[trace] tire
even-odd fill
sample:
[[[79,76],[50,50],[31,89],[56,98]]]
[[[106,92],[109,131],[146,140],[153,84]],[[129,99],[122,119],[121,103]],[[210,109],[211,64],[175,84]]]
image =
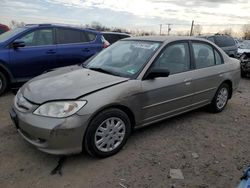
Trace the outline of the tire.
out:
[[[216,93],[213,99],[211,104],[210,105],[210,110],[215,113],[219,113],[219,112],[223,111],[226,106],[229,99],[230,92],[229,85],[225,83],[221,84]]]
[[[102,158],[108,157],[117,153],[125,144],[131,132],[131,123],[129,118],[127,114],[121,110],[114,108],[108,109],[101,112],[95,116],[89,125],[86,132],[83,145],[85,150],[92,156]]]
[[[0,73],[0,96],[7,90],[8,82],[8,81],[5,75],[1,72]]]
[[[242,71],[241,72],[241,77],[244,78],[246,77],[246,72]]]

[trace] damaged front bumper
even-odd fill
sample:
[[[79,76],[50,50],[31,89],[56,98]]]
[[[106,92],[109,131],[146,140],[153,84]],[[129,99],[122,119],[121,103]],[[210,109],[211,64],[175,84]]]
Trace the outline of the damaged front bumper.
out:
[[[27,113],[21,112],[13,108],[12,108],[10,112],[10,116],[18,131],[21,136],[28,142],[36,147],[40,150],[49,154],[64,155],[82,152],[82,146],[84,134],[88,123],[89,116],[80,116],[76,114],[72,116],[65,118],[54,118],[39,116],[32,113]]]
[[[242,54],[241,58],[240,56],[241,71],[245,73],[250,73],[250,53],[245,53],[243,54]]]
[[[249,61],[245,62],[241,62],[241,69],[243,72],[247,72],[250,73],[250,58]]]

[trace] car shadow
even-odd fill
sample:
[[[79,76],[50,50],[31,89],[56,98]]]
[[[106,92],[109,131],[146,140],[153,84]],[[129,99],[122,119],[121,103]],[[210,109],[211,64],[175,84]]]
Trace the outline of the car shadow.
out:
[[[3,97],[7,97],[11,95],[15,96],[13,95],[15,95],[10,89],[8,90],[1,95],[0,97],[2,98]]]
[[[249,74],[245,77],[241,77],[241,79],[246,80],[250,80],[250,74]]]
[[[62,176],[64,173],[68,168],[72,168],[74,166],[82,166],[84,169],[84,165],[94,165],[103,164],[108,161],[110,161],[114,159],[117,160],[117,158],[122,157],[122,155],[127,155],[127,154],[123,152],[129,147],[133,147],[133,143],[138,139],[142,139],[145,135],[149,135],[153,132],[157,133],[157,132],[161,133],[164,128],[164,130],[169,129],[169,130],[173,129],[176,124],[177,123],[181,121],[188,121],[196,116],[199,116],[199,114],[209,113],[206,107],[204,107],[199,109],[179,115],[150,125],[133,131],[128,141],[122,150],[115,155],[107,158],[102,159],[89,156],[85,151],[79,154],[70,155],[66,156],[56,156],[58,157],[58,161],[57,162],[53,168],[50,173],[52,175],[58,175]]]

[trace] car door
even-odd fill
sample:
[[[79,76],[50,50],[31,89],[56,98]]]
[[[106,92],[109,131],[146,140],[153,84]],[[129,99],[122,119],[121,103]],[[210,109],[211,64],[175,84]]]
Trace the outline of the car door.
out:
[[[142,80],[142,96],[140,97],[143,102],[142,111],[143,120],[142,124],[145,124],[160,120],[177,114],[186,111],[192,107],[192,95],[193,91],[192,76],[191,65],[190,50],[188,42],[180,42],[176,43],[173,43],[169,45],[161,52],[156,60],[149,69],[168,69],[170,73],[169,77],[165,77],[147,80]]]
[[[195,95],[194,96],[194,102],[204,104],[210,103],[216,91],[223,79],[224,69],[222,56],[218,50],[217,50],[211,45],[207,43],[203,42],[199,42],[195,41],[197,42],[192,42],[192,47],[194,55],[195,67],[196,67],[194,72],[193,70],[193,82]]]
[[[100,47],[94,42],[96,38],[96,36],[90,38],[88,33],[83,30],[77,29],[61,28],[57,28],[56,30],[56,34],[58,51],[57,56],[59,65],[62,66],[66,66],[71,65],[78,64],[83,62],[96,53]],[[91,35],[96,35],[93,33],[91,33]]]
[[[15,48],[11,47],[9,50],[10,64],[10,68],[14,75],[14,77],[25,80],[38,75],[49,69],[53,68],[56,63],[56,46],[54,43],[54,36],[53,32],[54,32],[52,28],[40,28],[28,32],[28,33],[23,34],[21,37],[17,38],[25,43],[24,47]]]

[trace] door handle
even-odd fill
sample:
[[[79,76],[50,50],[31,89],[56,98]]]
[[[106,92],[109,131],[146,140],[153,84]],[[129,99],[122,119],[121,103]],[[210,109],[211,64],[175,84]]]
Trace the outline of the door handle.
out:
[[[191,82],[192,80],[192,78],[187,78],[189,79],[185,79],[184,82]]]
[[[221,77],[223,76],[223,72],[218,72],[220,78]]]
[[[90,52],[90,49],[89,48],[85,48],[81,50],[84,52]]]
[[[190,85],[192,80],[192,78],[188,78],[184,80],[185,85]]]
[[[48,49],[50,50],[46,51],[47,54],[55,54],[57,52],[52,49]]]

